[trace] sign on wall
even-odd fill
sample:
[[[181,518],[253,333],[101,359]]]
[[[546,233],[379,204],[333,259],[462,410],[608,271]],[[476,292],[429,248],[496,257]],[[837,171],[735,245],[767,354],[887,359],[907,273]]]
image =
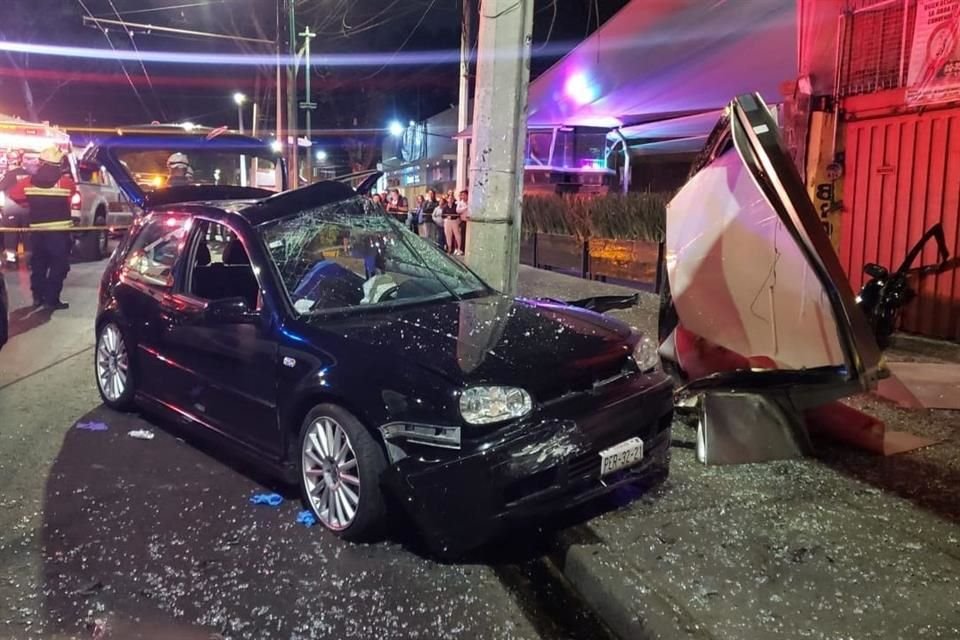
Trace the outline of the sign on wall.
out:
[[[960,100],[960,0],[918,0],[914,36],[908,71],[906,98],[908,104],[925,104]]]

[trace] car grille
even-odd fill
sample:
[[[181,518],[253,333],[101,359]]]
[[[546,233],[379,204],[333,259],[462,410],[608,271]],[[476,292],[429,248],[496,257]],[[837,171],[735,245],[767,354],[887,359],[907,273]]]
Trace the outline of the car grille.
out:
[[[601,460],[599,454],[599,449],[574,457],[567,464],[568,476],[573,479],[588,475],[592,476],[599,475],[601,467]]]

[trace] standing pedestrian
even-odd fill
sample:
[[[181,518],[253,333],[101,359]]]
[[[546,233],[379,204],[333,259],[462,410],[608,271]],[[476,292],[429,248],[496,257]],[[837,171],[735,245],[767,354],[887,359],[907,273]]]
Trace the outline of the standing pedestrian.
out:
[[[4,200],[0,226],[11,226],[22,227],[26,226],[28,218],[28,211],[26,198],[23,194],[21,189],[13,190],[19,181],[29,179],[30,173],[23,164],[23,151],[10,150],[7,155],[7,168],[0,182],[0,193],[4,193]],[[10,263],[17,263],[17,247],[24,234],[20,233],[11,233],[5,234],[0,231],[0,248],[3,252],[3,260]]]
[[[457,206],[455,200],[448,195],[444,200],[443,214],[446,249],[447,253],[458,256],[462,255],[462,244],[459,215],[457,213]]]
[[[407,222],[410,229],[414,234],[419,234],[419,221],[426,201],[425,196],[423,194],[416,196],[415,204],[408,214]]]
[[[22,189],[29,206],[30,228],[40,230],[32,240],[31,269],[31,286],[34,306],[42,306],[54,310],[69,309],[69,304],[60,300],[60,296],[66,276],[70,269],[69,258],[72,241],[70,230],[72,226],[70,207],[71,198],[76,191],[76,186],[64,153],[54,146],[40,153],[40,162],[36,172],[27,179],[19,181],[14,190]]]
[[[437,246],[446,253],[447,249],[443,213],[447,203],[445,194],[438,197],[438,202],[433,214],[433,220],[435,224],[437,232]]]
[[[437,241],[437,227],[433,219],[435,211],[438,205],[436,198],[436,192],[432,189],[427,191],[425,200],[419,216],[418,227],[419,234],[422,238]]]
[[[467,190],[462,190],[456,203],[456,209],[458,216],[460,228],[460,249],[461,253],[465,253],[466,226],[469,219],[468,194]]]
[[[402,223],[406,223],[409,210],[406,198],[400,194],[398,188],[391,188],[388,193],[386,208],[387,212],[393,215],[396,219]]]

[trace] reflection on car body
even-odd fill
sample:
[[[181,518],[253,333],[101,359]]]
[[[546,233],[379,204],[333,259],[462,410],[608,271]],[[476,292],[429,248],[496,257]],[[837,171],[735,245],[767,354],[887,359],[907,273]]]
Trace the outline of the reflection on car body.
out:
[[[389,218],[342,183],[323,183],[265,199],[169,205],[142,219],[115,254],[103,277],[97,322],[96,370],[98,387],[107,405],[123,409],[138,403],[210,429],[301,488],[305,502],[326,527],[351,540],[377,536],[386,522],[388,497],[408,513],[436,548],[454,552],[476,546],[515,520],[567,508],[630,483],[662,477],[666,473],[672,411],[672,383],[658,368],[654,343],[615,320],[561,303],[515,299],[495,293],[467,268]]]

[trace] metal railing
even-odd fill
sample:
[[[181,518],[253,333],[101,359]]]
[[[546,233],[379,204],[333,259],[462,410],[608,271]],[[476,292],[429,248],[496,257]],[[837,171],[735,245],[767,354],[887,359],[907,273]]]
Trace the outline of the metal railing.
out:
[[[916,0],[855,0],[841,21],[842,37],[838,90],[839,96],[850,96],[903,87],[906,83],[917,4]]]

